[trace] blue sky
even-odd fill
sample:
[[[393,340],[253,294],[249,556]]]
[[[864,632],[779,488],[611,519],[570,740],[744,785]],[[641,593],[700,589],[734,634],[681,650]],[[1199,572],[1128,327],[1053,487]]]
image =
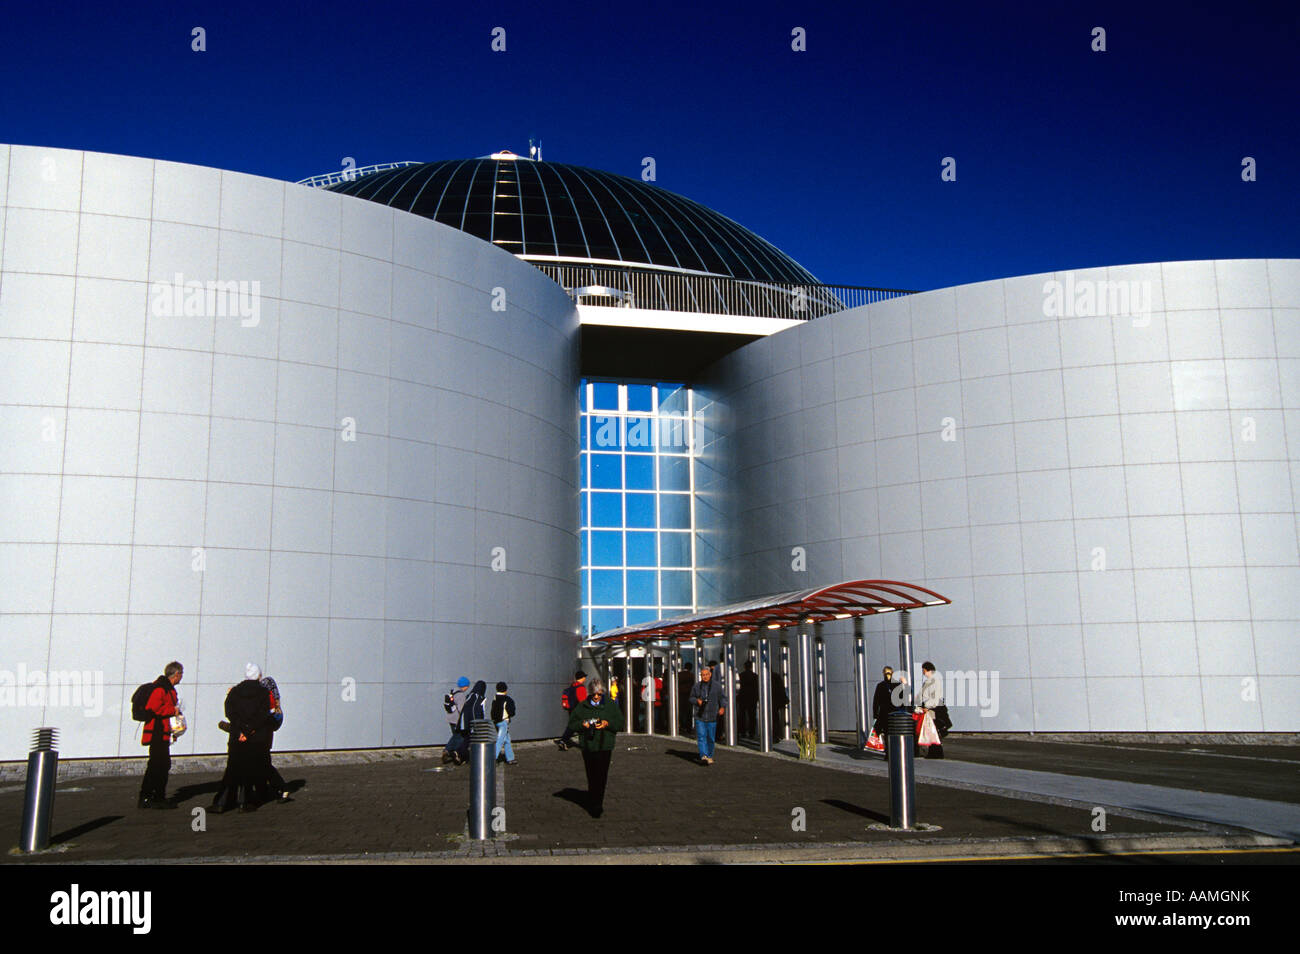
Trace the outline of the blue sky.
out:
[[[1056,269],[1177,259],[1300,256],[1300,7],[1290,3],[784,4],[591,3],[365,4],[183,3],[10,6],[0,36],[0,141],[156,157],[293,180],[336,169],[349,155],[358,163],[479,156],[505,147],[524,153],[530,135],[542,138],[545,158],[640,176],[644,156],[655,158],[657,184],[707,204],[766,237],[827,282],[922,289]],[[205,28],[207,52],[192,52],[190,30]],[[956,182],[941,182],[941,159],[956,159]],[[1092,52],[1092,29],[1105,28],[1107,52]],[[1242,182],[1241,160],[1257,161],[1257,181]],[[506,30],[506,51],[491,50],[493,27]],[[793,28],[806,30],[806,52],[791,50]]]

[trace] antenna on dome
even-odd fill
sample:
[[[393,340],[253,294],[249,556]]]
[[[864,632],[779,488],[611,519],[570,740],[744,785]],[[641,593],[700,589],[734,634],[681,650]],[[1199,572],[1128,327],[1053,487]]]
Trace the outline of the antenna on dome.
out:
[[[537,161],[542,161],[542,150],[540,140],[535,140],[532,136],[529,139],[529,153],[530,159]]]

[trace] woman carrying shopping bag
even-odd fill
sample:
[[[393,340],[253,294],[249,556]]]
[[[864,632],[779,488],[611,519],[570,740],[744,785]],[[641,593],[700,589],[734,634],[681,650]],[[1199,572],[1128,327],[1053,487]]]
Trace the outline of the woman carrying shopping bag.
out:
[[[917,711],[924,715],[919,727],[918,743],[925,751],[925,758],[943,759],[944,755],[940,737],[936,724],[936,710],[944,706],[942,685],[936,674],[934,664],[928,661],[922,664],[923,680],[920,692],[920,707]]]

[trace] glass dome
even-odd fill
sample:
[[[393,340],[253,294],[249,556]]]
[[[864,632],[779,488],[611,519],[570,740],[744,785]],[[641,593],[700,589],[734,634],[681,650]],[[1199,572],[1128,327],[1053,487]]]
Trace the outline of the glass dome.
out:
[[[579,166],[532,160],[505,153],[483,158],[439,161],[386,170],[330,185],[330,190],[366,199],[427,217],[468,232],[534,263],[619,265],[725,277],[752,282],[816,284],[817,280],[799,264],[765,240],[726,217],[694,201],[639,180]]]

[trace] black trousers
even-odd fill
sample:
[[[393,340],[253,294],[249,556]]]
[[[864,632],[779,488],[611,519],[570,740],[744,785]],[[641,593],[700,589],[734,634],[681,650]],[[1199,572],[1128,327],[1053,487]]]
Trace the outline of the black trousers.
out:
[[[250,742],[240,742],[233,736],[228,744],[227,766],[212,806],[220,811],[228,809],[237,804],[252,804],[258,800],[257,788],[263,777],[262,768],[264,747]]]
[[[612,753],[612,750],[594,751],[583,749],[582,751],[588,786],[589,808],[593,811],[602,811]]]
[[[170,767],[170,746],[160,729],[155,729],[149,747],[149,757],[140,792],[141,797],[150,798],[165,799]]]

